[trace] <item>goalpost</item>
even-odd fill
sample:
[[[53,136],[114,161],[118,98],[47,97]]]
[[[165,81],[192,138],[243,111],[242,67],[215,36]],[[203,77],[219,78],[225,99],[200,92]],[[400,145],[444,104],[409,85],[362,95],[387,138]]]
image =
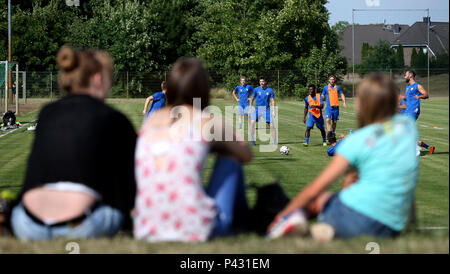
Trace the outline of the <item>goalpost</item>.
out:
[[[14,83],[9,83],[9,74],[12,70],[15,66],[15,92],[14,96],[15,100],[15,113],[18,114],[19,112],[19,103],[18,105],[19,97],[18,95],[19,91],[19,64],[16,62],[0,61],[0,74],[1,98],[1,103],[4,103],[4,112],[6,113],[8,110],[8,97],[9,89]]]

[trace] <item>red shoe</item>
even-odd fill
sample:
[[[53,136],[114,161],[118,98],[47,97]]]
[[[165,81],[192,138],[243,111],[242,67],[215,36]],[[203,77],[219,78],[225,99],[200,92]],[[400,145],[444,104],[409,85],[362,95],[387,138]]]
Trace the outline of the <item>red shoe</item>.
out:
[[[429,150],[429,153],[432,154],[434,153],[435,147],[433,146],[431,146]]]

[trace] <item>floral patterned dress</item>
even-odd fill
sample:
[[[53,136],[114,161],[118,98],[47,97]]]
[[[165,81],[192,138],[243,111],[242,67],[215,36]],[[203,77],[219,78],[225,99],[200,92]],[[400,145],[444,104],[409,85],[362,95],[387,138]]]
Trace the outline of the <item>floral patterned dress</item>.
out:
[[[137,196],[135,202],[135,209],[133,213],[135,238],[152,242],[163,241],[174,241],[191,242],[207,240],[212,230],[217,213],[214,200],[206,194],[202,185],[202,172],[204,163],[209,151],[208,143],[193,134],[194,127],[186,130],[181,128],[174,134],[169,126],[151,127],[147,121],[141,131],[138,138],[135,157],[135,173],[137,185]]]

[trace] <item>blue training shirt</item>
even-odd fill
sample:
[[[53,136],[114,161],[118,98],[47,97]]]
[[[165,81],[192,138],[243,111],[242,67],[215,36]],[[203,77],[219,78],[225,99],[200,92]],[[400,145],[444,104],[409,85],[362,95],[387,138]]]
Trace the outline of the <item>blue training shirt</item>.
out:
[[[419,85],[416,81],[415,83],[406,87],[405,95],[406,97],[406,109],[405,113],[415,115],[420,113],[420,99],[417,99],[413,96],[417,95],[419,96],[423,94],[421,94],[418,89],[418,85]]]
[[[405,115],[395,114],[388,122],[371,124],[360,129],[345,138],[336,150],[336,154],[343,156],[358,171],[358,180],[348,187],[339,192],[339,197],[343,204],[395,230],[400,231],[406,226],[409,217],[417,183],[419,160],[416,154],[418,135],[417,127],[414,119]]]
[[[268,87],[267,88],[263,90],[260,86],[254,89],[253,90],[252,98],[256,98],[255,103],[255,107],[265,106],[267,109],[270,108],[270,99],[275,98],[274,92],[273,92],[272,88]]]
[[[329,157],[334,156],[336,149],[338,146],[343,140],[338,141],[334,146],[331,146],[327,151]]]
[[[155,111],[165,106],[165,94],[161,91],[162,92],[158,92],[152,95],[153,97],[152,105],[151,106],[148,112],[148,114],[150,114]]]
[[[400,106],[405,105],[406,105],[406,100],[405,100],[401,98],[400,100],[399,98],[399,104]],[[398,111],[398,113],[403,114],[405,114],[406,110],[406,109],[399,108]]]
[[[251,95],[253,91],[253,89],[251,85],[247,85],[244,87],[241,85],[239,85],[233,90],[238,93],[239,103],[241,105],[248,105],[249,103],[248,99]]]
[[[322,95],[325,96],[326,100],[326,106],[324,107],[329,108],[331,107],[330,104],[329,96],[328,91],[328,85],[325,85],[322,91]],[[338,93],[338,95],[341,95],[343,92],[340,87],[339,85],[336,85]]]

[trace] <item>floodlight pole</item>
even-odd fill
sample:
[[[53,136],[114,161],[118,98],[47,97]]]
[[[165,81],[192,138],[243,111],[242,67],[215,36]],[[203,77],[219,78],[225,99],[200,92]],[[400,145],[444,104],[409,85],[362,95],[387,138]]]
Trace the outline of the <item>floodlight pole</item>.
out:
[[[426,9],[427,13],[427,89],[428,93],[430,90],[429,86],[430,82],[430,60],[429,62],[430,57],[430,53],[429,36],[429,31],[431,24],[429,14],[429,9]]]
[[[16,114],[19,114],[19,104],[18,102],[19,98],[18,94],[19,86],[18,78],[19,80],[19,68],[18,63],[15,64],[16,68],[16,72],[15,87],[15,104]]]
[[[353,72],[352,77],[353,81],[352,82],[352,98],[354,98],[355,94],[355,88],[354,90],[355,80],[355,57],[354,40],[354,27],[355,29],[354,22],[354,9],[352,9],[352,68]]]
[[[429,16],[429,9],[352,9],[352,26],[353,24],[352,36],[353,66],[353,74],[354,72],[354,12],[357,11],[426,11],[427,13],[427,58],[427,76],[428,80],[427,81],[427,88],[429,93],[429,86],[430,82],[429,77],[430,72],[429,65],[429,55],[430,53],[429,36],[430,21]],[[354,83],[353,85],[353,90],[354,88]]]

